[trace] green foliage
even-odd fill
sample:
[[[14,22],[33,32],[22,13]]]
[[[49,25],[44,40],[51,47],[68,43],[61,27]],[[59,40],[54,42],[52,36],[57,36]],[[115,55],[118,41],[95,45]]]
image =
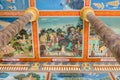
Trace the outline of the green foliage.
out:
[[[40,77],[41,76],[35,73],[29,73],[27,75],[23,74],[21,74],[14,76],[15,79],[22,80],[24,78],[30,77],[32,74],[32,77],[38,79],[36,80],[41,80]]]
[[[108,76],[106,76],[106,77],[101,80],[110,80],[112,79]]]
[[[22,37],[24,34],[27,39],[28,37],[28,35],[26,30],[24,29],[22,29],[19,33],[19,34],[21,37],[20,36],[21,40],[23,37]]]
[[[32,42],[31,38],[28,37],[31,37],[31,32],[29,35],[25,29],[23,29],[18,33],[20,34],[18,34],[13,38],[9,44],[13,46],[12,47],[16,50],[12,53],[16,54],[20,54],[27,53],[32,51]],[[25,37],[26,41],[23,43],[22,44],[23,34]]]
[[[16,79],[21,80],[26,77],[25,74],[20,74],[18,75],[13,77]]]
[[[28,73],[27,76],[28,78],[31,74],[33,78],[37,78],[37,80],[40,80],[40,75],[39,75],[35,73]]]
[[[83,29],[83,21],[80,17],[76,27],[79,28],[81,29],[79,30]]]

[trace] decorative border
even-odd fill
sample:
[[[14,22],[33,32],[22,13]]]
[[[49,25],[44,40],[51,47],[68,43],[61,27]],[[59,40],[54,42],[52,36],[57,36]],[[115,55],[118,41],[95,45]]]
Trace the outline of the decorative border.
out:
[[[45,61],[45,62],[47,61],[51,61],[49,62],[54,61],[50,58],[46,58],[42,59],[44,58],[39,58],[38,52],[39,53],[38,47],[39,49],[38,44],[38,39],[39,41],[38,36],[37,21],[33,21],[35,22],[32,22],[33,38],[34,46],[34,52],[35,58],[33,59],[27,58],[13,59],[9,60],[8,58],[8,60],[4,60],[0,59],[0,61],[22,61],[20,62],[25,61],[27,61],[32,62],[30,61],[34,62],[32,61],[38,61],[36,62],[42,61],[40,62]],[[67,59],[66,61],[79,62],[86,62],[84,61],[89,62],[93,61],[95,62],[104,61],[100,59],[102,58],[88,58],[88,40],[89,36],[88,38],[89,34],[89,23],[85,21],[84,22],[84,38],[83,36],[84,40],[83,42],[84,44],[83,53],[84,55],[82,59],[74,58]],[[40,17],[43,16],[80,16],[80,11],[39,11],[39,15]],[[95,15],[98,16],[120,16],[120,11],[116,10],[95,10]],[[0,16],[6,16],[4,17],[8,16],[6,17],[11,16],[19,16],[24,15],[24,11],[0,11]],[[30,1],[29,3],[30,7],[34,7],[36,6],[35,3],[36,3],[35,0],[28,0]],[[90,6],[90,0],[85,0],[84,6]]]

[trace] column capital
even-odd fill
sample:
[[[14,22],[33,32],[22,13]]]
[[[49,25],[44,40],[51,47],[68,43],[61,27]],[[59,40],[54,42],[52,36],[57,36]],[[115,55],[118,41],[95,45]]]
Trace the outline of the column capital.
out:
[[[32,14],[32,17],[30,21],[33,22],[31,21],[36,21],[39,17],[39,13],[38,9],[34,7],[32,7],[28,8],[25,12],[25,14],[30,13]]]
[[[88,13],[93,13],[94,15],[94,10],[90,7],[83,7],[80,12],[80,16],[83,20],[88,21],[87,16]]]

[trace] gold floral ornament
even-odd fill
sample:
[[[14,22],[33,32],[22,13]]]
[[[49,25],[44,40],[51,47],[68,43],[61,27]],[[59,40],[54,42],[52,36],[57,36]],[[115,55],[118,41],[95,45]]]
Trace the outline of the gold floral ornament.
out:
[[[25,14],[30,13],[32,14],[32,18],[31,18],[30,22],[38,20],[39,16],[39,12],[37,8],[33,7],[28,8],[25,12]]]
[[[90,7],[83,7],[80,12],[80,16],[83,20],[88,21],[87,16],[88,13],[90,13],[94,14],[94,10]]]

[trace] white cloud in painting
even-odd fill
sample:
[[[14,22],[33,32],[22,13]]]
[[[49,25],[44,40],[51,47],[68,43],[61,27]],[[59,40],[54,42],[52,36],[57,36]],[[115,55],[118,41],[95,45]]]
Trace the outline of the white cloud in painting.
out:
[[[59,78],[59,80],[63,80],[65,79]]]
[[[5,80],[18,80],[14,78],[15,77],[10,76],[4,79]]]
[[[10,23],[5,21],[0,20],[0,25],[4,27],[8,26]]]
[[[120,34],[120,29],[118,28],[110,28],[113,30],[118,34]]]
[[[43,21],[47,21],[49,19],[43,18],[40,19]]]
[[[88,78],[83,78],[83,80],[92,80],[94,79]]]

